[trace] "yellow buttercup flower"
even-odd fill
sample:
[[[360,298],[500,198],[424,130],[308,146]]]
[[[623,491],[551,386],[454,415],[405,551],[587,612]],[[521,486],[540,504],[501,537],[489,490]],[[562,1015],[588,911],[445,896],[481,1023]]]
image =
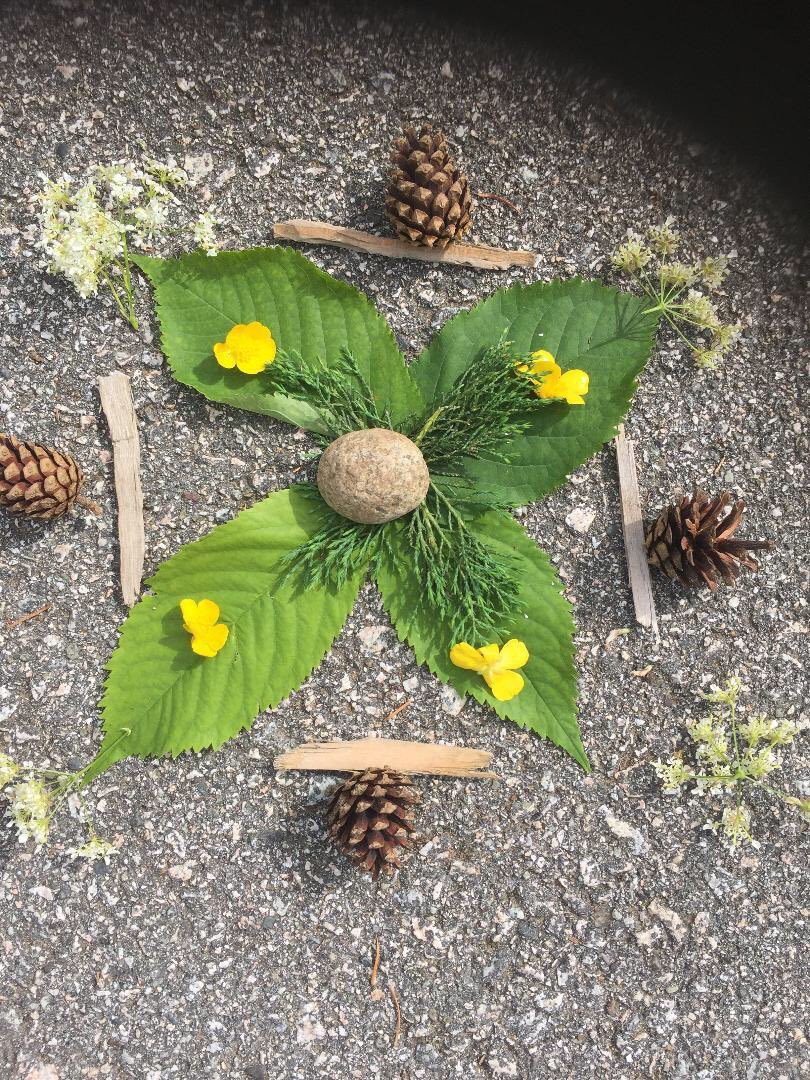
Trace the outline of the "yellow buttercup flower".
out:
[[[276,343],[269,328],[260,322],[255,321],[248,324],[236,324],[228,333],[224,343],[217,343],[212,347],[219,366],[228,369],[236,368],[244,374],[259,374],[276,359],[277,347]]]
[[[191,648],[197,655],[212,658],[224,647],[229,635],[229,627],[219,622],[221,608],[210,599],[203,599],[198,603],[191,599],[184,599],[180,603],[184,629],[192,635]]]
[[[585,405],[584,396],[588,393],[589,385],[589,376],[585,371],[578,369],[571,369],[561,374],[558,369],[558,374],[550,374],[539,382],[535,390],[535,394],[542,399],[563,399],[570,405]]]
[[[531,364],[522,366],[520,370],[540,378],[534,380],[536,395],[542,399],[563,399],[570,405],[582,405],[589,388],[589,376],[584,370],[572,369],[563,373],[553,356],[547,350],[538,350],[531,354]]]
[[[518,639],[511,639],[501,648],[496,644],[485,645],[480,648],[474,648],[466,642],[457,643],[450,650],[450,660],[455,666],[480,673],[498,701],[508,701],[521,692],[525,684],[523,677],[515,670],[522,667],[528,662],[529,654],[526,645]]]

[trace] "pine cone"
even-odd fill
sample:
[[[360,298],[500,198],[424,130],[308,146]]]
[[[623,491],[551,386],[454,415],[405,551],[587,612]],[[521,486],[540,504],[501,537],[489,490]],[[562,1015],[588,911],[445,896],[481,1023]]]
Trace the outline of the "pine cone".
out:
[[[385,203],[387,216],[401,238],[422,246],[444,248],[453,241],[460,238],[469,225],[472,202],[467,177],[458,170],[450,155],[445,137],[441,131],[433,131],[432,126],[423,126],[418,134],[414,126],[406,125],[401,136],[395,142]]]
[[[756,571],[759,565],[747,552],[758,549],[773,550],[774,541],[732,539],[741,521],[745,508],[742,499],[733,503],[731,495],[725,492],[713,499],[697,488],[692,496],[686,496],[662,510],[656,521],[646,529],[645,540],[649,564],[662,570],[671,580],[678,580],[684,587],[701,587],[705,584],[712,590],[716,589],[721,580],[731,586],[744,567]]]
[[[359,869],[369,871],[375,882],[381,872],[392,874],[400,867],[400,849],[413,847],[414,807],[420,800],[408,776],[389,769],[372,768],[354,773],[335,790],[327,814],[327,830],[340,850],[354,860]]]
[[[0,507],[37,519],[49,519],[59,517],[72,508],[78,498],[83,479],[82,469],[70,455],[51,448],[28,442],[21,442],[13,436],[0,433]]]

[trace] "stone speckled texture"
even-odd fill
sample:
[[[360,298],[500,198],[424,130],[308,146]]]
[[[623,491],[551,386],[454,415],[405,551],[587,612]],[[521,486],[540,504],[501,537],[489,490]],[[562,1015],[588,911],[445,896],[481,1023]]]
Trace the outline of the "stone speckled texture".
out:
[[[394,520],[410,512],[423,502],[429,488],[429,472],[421,451],[410,439],[400,433],[380,428],[346,433],[330,444],[320,457],[317,469],[317,483],[324,500],[337,512],[353,521],[368,524],[377,524]]]
[[[76,452],[103,517],[77,512],[51,526],[0,518],[0,747],[31,763],[80,764],[100,742],[96,700],[124,610],[119,600],[110,447],[96,392],[96,377],[120,368],[132,378],[143,443],[147,570],[261,496],[307,476],[311,440],[281,423],[211,405],[167,375],[147,286],[138,286],[144,334],[136,337],[105,298],[86,301],[38,269],[31,197],[46,175],[140,152],[172,153],[201,176],[197,195],[222,218],[229,247],[267,243],[272,221],[303,215],[382,232],[386,150],[404,117],[442,123],[475,189],[506,194],[521,212],[482,200],[470,240],[540,252],[538,271],[495,275],[314,248],[307,255],[370,294],[412,358],[449,316],[510,281],[609,274],[608,255],[629,226],[643,228],[673,213],[695,253],[735,252],[723,305],[746,324],[743,339],[721,372],[704,376],[667,332],[642,380],[626,427],[637,443],[642,498],[651,514],[678,488],[729,486],[747,500],[750,535],[777,537],[780,547],[734,590],[686,595],[656,577],[661,642],[635,629],[623,555],[614,452],[608,447],[553,496],[519,515],[559,568],[576,613],[582,732],[595,769],[588,779],[562,752],[444,691],[395,639],[372,586],[365,589],[333,651],[301,691],[216,755],[116,765],[88,793],[99,830],[122,845],[108,868],[67,860],[79,829],[64,816],[48,850],[34,854],[3,829],[0,874],[0,1076],[11,1078],[319,1078],[573,1077],[792,1078],[807,1074],[807,829],[792,812],[753,797],[759,848],[729,854],[703,826],[716,802],[663,796],[649,762],[683,744],[683,721],[702,712],[697,691],[735,671],[750,685],[746,706],[797,718],[807,703],[807,437],[805,319],[797,229],[769,192],[727,158],[585,73],[558,69],[549,53],[402,15],[273,4],[9,2],[0,15],[0,428]],[[492,749],[500,783],[425,780],[420,832],[431,838],[398,878],[372,887],[321,838],[330,777],[273,774],[272,755],[306,739],[374,734],[464,742]],[[783,782],[807,793],[807,735],[789,752]],[[11,631],[4,624],[47,602],[51,610]],[[395,1049],[391,982],[402,1007],[402,1035]],[[377,992],[369,984],[375,937],[382,947]]]

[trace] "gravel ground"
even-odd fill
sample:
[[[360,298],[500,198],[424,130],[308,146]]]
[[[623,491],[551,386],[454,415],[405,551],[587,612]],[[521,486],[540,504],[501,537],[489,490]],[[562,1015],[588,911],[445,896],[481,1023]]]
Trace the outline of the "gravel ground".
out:
[[[481,202],[473,240],[541,252],[538,271],[496,276],[313,248],[306,254],[373,297],[413,357],[447,317],[509,280],[607,274],[607,257],[628,226],[647,226],[673,213],[696,252],[736,252],[725,303],[747,326],[734,357],[718,375],[701,375],[674,339],[663,337],[627,421],[638,448],[642,497],[650,514],[677,488],[730,486],[750,502],[748,535],[773,536],[780,546],[737,590],[685,595],[656,580],[660,644],[634,627],[622,546],[615,460],[609,448],[523,519],[559,568],[577,612],[582,731],[595,768],[588,778],[556,748],[448,695],[393,637],[374,588],[366,587],[336,647],[303,689],[218,754],[115,766],[91,791],[98,827],[122,847],[110,866],[73,863],[64,854],[80,833],[70,818],[59,823],[52,846],[35,854],[4,831],[0,859],[0,1075],[33,1078],[370,1077],[793,1077],[807,1074],[806,829],[796,815],[759,797],[752,802],[760,847],[730,854],[704,826],[716,803],[664,796],[648,762],[683,744],[683,721],[704,711],[696,692],[736,672],[750,687],[746,707],[799,718],[807,700],[806,365],[797,226],[769,192],[727,159],[604,84],[553,66],[546,55],[404,17],[246,4],[230,12],[205,4],[9,3],[0,17],[0,428],[76,451],[104,516],[77,513],[52,527],[0,520],[0,747],[29,762],[78,765],[99,743],[96,701],[120,620],[109,438],[99,408],[96,377],[119,367],[131,377],[142,429],[148,572],[185,543],[295,478],[309,439],[274,421],[215,407],[171,380],[160,357],[147,288],[140,291],[145,337],[133,335],[104,298],[84,301],[38,268],[30,199],[45,175],[140,152],[189,158],[202,179],[198,192],[224,220],[228,247],[268,242],[272,221],[304,215],[381,231],[381,168],[399,119],[432,117],[444,123],[477,189],[505,193],[521,211]],[[500,783],[426,781],[422,832],[430,841],[397,880],[374,886],[333,855],[320,836],[323,799],[333,780],[273,774],[272,755],[305,739],[372,735],[466,742],[493,750]],[[787,756],[784,784],[809,794],[806,735]],[[368,985],[375,937],[382,947],[378,994]],[[47,603],[50,611],[12,631],[2,624]],[[402,1036],[395,1048],[391,983],[402,1006]],[[566,523],[574,509],[595,513],[586,533]]]

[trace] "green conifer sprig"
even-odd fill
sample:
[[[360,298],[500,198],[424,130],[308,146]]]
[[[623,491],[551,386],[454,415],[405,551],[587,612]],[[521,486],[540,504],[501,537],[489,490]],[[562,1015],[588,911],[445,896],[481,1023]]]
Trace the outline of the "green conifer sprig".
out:
[[[364,428],[391,427],[390,419],[387,414],[380,416],[372,390],[351,353],[346,349],[328,365],[319,360],[315,363],[307,363],[297,352],[281,353],[268,371],[274,389],[289,397],[305,401],[321,415],[325,433],[313,433],[320,443],[326,444],[343,434]]]
[[[481,542],[469,530],[463,516],[441,490],[431,484],[426,500],[410,515],[406,526],[411,548],[412,568],[423,586],[425,599],[437,612],[446,631],[448,647],[462,639],[478,644],[509,629],[521,607],[519,600],[520,578],[512,561]]]
[[[437,407],[412,437],[429,466],[443,465],[463,457],[475,457],[484,452],[496,452],[507,440],[524,431],[530,426],[532,412],[549,404],[533,395],[534,384],[528,372],[519,370],[523,358],[515,357],[506,341],[502,339],[498,344],[489,348],[457,378],[442,398]]]
[[[355,523],[332,511],[330,523],[315,534],[305,543],[287,555],[283,562],[288,578],[296,578],[304,587],[315,586],[341,589],[346,582],[373,559],[378,549],[384,526]],[[311,485],[301,485],[296,489],[320,501],[318,489]]]

